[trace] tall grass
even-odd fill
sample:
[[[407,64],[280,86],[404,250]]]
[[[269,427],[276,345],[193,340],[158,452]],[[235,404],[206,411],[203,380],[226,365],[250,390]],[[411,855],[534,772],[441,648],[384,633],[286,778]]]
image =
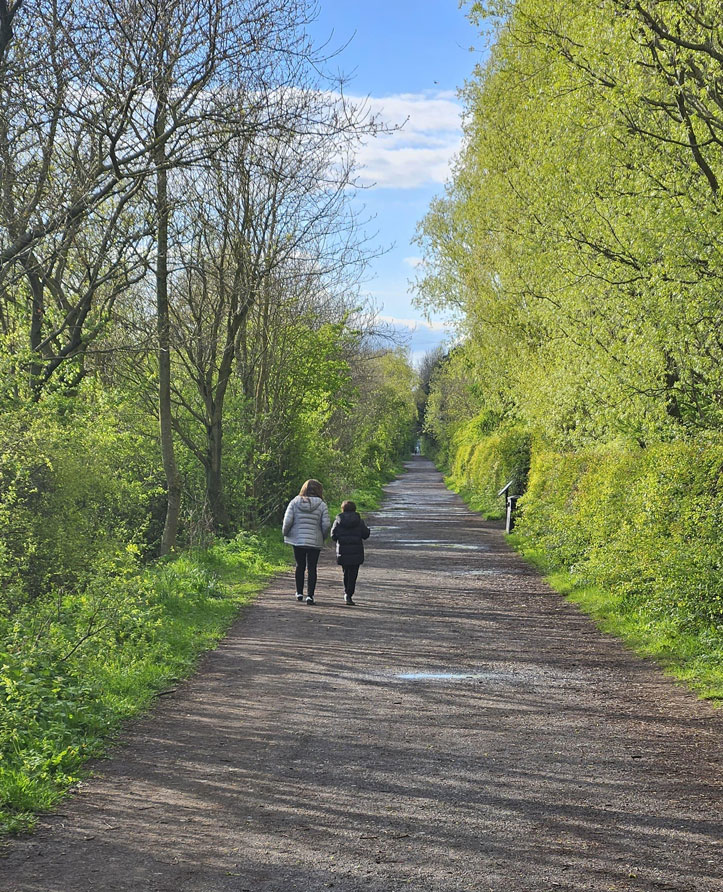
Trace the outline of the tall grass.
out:
[[[140,571],[101,577],[74,595],[58,592],[0,620],[4,646],[0,656],[0,832],[32,828],[36,813],[49,809],[82,775],[87,758],[100,754],[123,720],[147,708],[158,693],[192,671],[199,655],[219,641],[240,610],[274,573],[287,567],[288,555],[275,531],[255,536],[244,534],[204,550],[193,550]]]

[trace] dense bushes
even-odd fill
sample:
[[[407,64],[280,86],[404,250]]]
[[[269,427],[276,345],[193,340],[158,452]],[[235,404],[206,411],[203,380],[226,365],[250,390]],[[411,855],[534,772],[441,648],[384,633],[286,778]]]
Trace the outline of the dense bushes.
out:
[[[154,500],[160,484],[148,450],[142,424],[132,429],[128,411],[112,392],[104,394],[89,388],[82,399],[57,398],[24,408],[14,407],[0,416],[0,583],[5,593],[0,610],[13,610],[25,602],[33,602],[51,592],[82,590],[97,575],[112,571],[115,565],[125,566],[148,547]]]
[[[489,431],[495,419],[484,413],[457,429],[453,441],[450,484],[462,494],[472,507],[489,517],[498,517],[504,512],[505,501],[498,494],[501,488],[511,481],[513,494],[524,493],[530,464],[530,436],[523,428],[515,426],[505,426]]]
[[[606,590],[620,614],[640,613],[688,631],[723,625],[723,445],[703,439],[659,444],[644,448],[622,442],[572,451],[557,451],[536,442],[530,453],[531,436],[521,428],[503,426],[484,434],[484,416],[479,416],[456,431],[449,483],[477,510],[489,517],[500,517],[505,505],[496,493],[509,480],[522,495],[516,531],[543,556],[547,570],[568,570],[578,586],[594,586]]]
[[[553,566],[570,568],[579,582],[601,586],[613,593],[622,612],[639,611],[674,622],[683,628],[697,628],[723,623],[723,446],[703,440],[662,444],[644,448],[612,444],[571,453],[536,451],[533,455],[528,491],[521,501],[520,531],[545,549]]]
[[[118,658],[127,660],[127,676],[156,629],[159,613],[152,605],[140,574],[139,562],[150,546],[158,484],[142,425],[129,415],[129,408],[113,391],[102,392],[90,384],[74,399],[55,396],[34,405],[14,405],[0,416],[0,612],[0,828],[26,825],[29,811],[49,806],[120,713],[110,702],[116,695],[108,680],[110,668]]]

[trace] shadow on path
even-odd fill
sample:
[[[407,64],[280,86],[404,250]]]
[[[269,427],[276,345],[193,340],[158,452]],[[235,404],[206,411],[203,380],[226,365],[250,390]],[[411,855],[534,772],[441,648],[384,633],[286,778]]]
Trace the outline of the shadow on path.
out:
[[[354,608],[344,607],[341,576],[330,548],[322,556],[316,607],[295,603],[291,577],[279,578],[244,614],[218,649],[204,657],[199,674],[130,728],[125,741],[58,814],[45,819],[36,835],[13,839],[0,860],[0,892],[228,892],[297,892],[413,889],[434,892],[505,890],[670,890],[710,892],[723,891],[722,746],[723,717],[606,635],[555,593],[505,543],[501,529],[469,512],[428,461],[409,461],[406,473],[387,487],[383,508],[368,520],[372,530]]]

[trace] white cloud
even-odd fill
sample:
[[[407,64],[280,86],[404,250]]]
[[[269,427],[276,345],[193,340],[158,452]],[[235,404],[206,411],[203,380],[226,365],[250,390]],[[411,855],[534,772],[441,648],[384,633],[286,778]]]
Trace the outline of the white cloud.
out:
[[[462,107],[458,101],[455,93],[450,91],[396,94],[384,97],[370,97],[368,101],[372,114],[380,116],[388,125],[405,125],[405,132],[436,130],[458,130],[460,126],[460,118]]]
[[[400,127],[391,133],[381,135],[365,144],[356,157],[362,167],[360,179],[363,183],[381,188],[415,188],[419,186],[444,183],[449,177],[451,161],[461,148],[461,121],[462,107],[450,91],[435,93],[401,94],[384,97],[370,97],[366,102],[371,113],[389,125]]]
[[[446,332],[452,329],[452,324],[444,321],[407,318],[401,318],[382,314],[377,317],[378,319],[396,327],[407,328],[413,331],[420,329],[427,329],[431,331]]]
[[[416,269],[424,265],[424,259],[420,257],[403,257],[403,262],[413,268]]]

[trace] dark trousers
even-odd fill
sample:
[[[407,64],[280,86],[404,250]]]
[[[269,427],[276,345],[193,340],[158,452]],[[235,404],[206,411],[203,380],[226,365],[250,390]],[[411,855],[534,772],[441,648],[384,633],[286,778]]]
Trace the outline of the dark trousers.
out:
[[[342,565],[344,584],[345,594],[351,597],[354,593],[359,570],[359,564],[353,565]]]
[[[317,565],[320,553],[320,549],[297,546],[293,545],[293,549],[296,565],[295,571],[296,589],[296,593],[303,593],[305,571],[308,567],[308,587],[307,594],[313,598],[317,581]]]

